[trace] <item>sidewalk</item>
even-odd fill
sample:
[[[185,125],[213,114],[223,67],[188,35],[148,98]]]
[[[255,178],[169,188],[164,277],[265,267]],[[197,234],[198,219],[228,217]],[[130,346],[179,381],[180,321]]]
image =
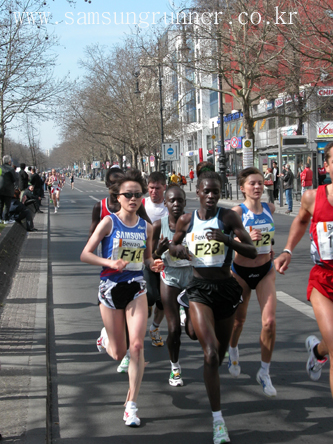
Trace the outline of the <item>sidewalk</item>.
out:
[[[26,233],[17,267],[9,294],[0,308],[0,358],[2,366],[0,374],[0,432],[4,443],[46,444],[46,362],[45,343],[46,321],[47,267],[47,225],[48,215],[47,208],[43,207],[45,213],[36,215],[34,223],[39,232]],[[17,223],[1,233],[6,237],[17,229],[24,230]]]

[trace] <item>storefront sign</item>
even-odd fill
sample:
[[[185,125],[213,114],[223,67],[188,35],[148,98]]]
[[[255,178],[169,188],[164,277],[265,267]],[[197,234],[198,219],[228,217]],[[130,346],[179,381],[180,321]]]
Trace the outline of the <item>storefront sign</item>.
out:
[[[325,138],[332,137],[333,139],[333,122],[329,121],[330,122],[317,122],[317,138]]]
[[[275,108],[279,108],[279,107],[283,106],[284,102],[283,98],[279,98],[275,99]]]
[[[317,95],[322,97],[327,96],[325,97],[329,96],[333,96],[333,87],[330,87],[326,88],[321,88],[317,90]]]
[[[273,100],[266,102],[266,110],[269,111],[273,109],[274,107],[274,105],[275,101]]]
[[[243,113],[241,112],[235,112],[237,113],[233,113],[227,114],[224,118],[224,122],[229,122],[229,121],[238,119],[242,117],[243,117]]]

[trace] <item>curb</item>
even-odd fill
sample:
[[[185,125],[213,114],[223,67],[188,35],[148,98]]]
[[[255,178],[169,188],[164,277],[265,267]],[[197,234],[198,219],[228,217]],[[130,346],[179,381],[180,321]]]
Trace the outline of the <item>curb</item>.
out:
[[[30,368],[36,370],[31,372],[30,388],[29,405],[28,404],[26,435],[25,444],[45,444],[46,440],[47,408],[47,379],[46,356],[46,332],[47,292],[48,270],[47,263],[48,259],[49,205],[43,215],[43,222],[45,229],[41,241],[40,271],[37,295],[36,313],[35,320],[33,340],[29,363]],[[41,408],[41,402],[44,404]]]
[[[6,261],[11,263],[11,281],[3,296],[4,304],[0,311],[0,321],[8,330],[2,338],[1,346],[5,353],[3,370],[7,369],[4,373],[8,380],[8,395],[0,400],[9,422],[2,425],[2,439],[6,442],[14,437],[15,442],[27,444],[46,444],[47,382],[46,372],[46,307],[47,271],[48,212],[48,208],[45,204],[45,214],[36,215],[35,222],[40,231],[33,233],[27,232],[21,225],[16,223],[4,229],[0,237],[0,252],[7,248],[14,260]],[[20,302],[21,292],[31,285],[30,280],[25,287],[25,274],[29,280],[33,278],[34,273],[36,277],[36,285],[35,290],[28,299],[25,292],[25,299]],[[10,340],[10,328],[15,328],[17,343]],[[21,425],[16,427],[15,418],[19,413]],[[12,309],[15,305],[20,308],[19,315]],[[15,386],[21,395],[15,397]],[[6,265],[4,261],[1,265],[1,272]],[[12,374],[8,373],[8,367],[12,370]],[[14,353],[17,347],[20,353]],[[8,436],[8,430],[13,434]],[[7,433],[3,430],[7,428]]]
[[[14,276],[18,265],[23,244],[27,238],[27,233],[23,226],[17,223],[12,224],[12,225],[5,227],[0,236],[0,273],[2,274],[1,278],[0,293],[0,303],[4,302],[10,290],[13,276]]]

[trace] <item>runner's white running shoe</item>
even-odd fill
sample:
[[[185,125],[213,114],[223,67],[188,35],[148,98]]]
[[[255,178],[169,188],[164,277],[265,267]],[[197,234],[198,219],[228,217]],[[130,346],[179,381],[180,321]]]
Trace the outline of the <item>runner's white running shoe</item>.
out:
[[[102,331],[101,329],[101,334],[99,338],[97,339],[96,344],[97,348],[100,353],[106,353],[106,349],[104,343],[104,338],[105,338],[107,334],[106,333],[105,327],[103,327]]]
[[[226,443],[230,442],[230,440],[227,429],[224,422],[220,421],[214,421],[213,424],[213,440],[214,444],[219,444]]]
[[[309,357],[306,364],[306,369],[309,376],[311,380],[315,381],[319,380],[321,376],[322,368],[328,359],[326,357],[322,360],[318,360],[314,354],[313,349],[316,345],[320,343],[320,340],[316,336],[312,335],[306,339],[305,344],[307,350],[309,354]]]
[[[237,379],[241,372],[241,368],[238,360],[231,361],[230,357],[230,353],[229,355],[228,364],[228,370],[229,372],[235,379],[236,377]]]
[[[173,369],[170,374],[169,381],[169,385],[170,385],[174,387],[181,386],[183,386],[183,382],[180,369]]]
[[[58,200],[57,204],[57,208],[60,208],[60,202]]]
[[[54,212],[55,213],[57,213],[58,209],[57,211],[57,207],[55,207]]]
[[[152,340],[152,345],[156,347],[159,347],[164,346],[164,343],[160,334],[160,331],[158,327],[156,329],[152,330],[150,330],[150,336]]]
[[[141,422],[136,413],[138,409],[136,408],[130,408],[132,409],[125,410],[123,418],[124,422],[125,420],[125,425],[132,427],[139,427],[141,423]]]
[[[128,369],[130,360],[130,357],[126,355],[125,355],[121,362],[117,368],[117,372],[122,373],[128,373]]]
[[[265,375],[261,374],[260,369],[257,373],[256,378],[257,382],[262,386],[264,394],[268,397],[275,397],[277,394],[277,390],[273,387],[269,373]]]

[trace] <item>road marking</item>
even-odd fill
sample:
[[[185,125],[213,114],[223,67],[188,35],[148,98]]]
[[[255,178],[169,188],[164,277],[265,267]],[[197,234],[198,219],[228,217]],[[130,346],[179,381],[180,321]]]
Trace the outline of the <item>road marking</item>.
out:
[[[312,307],[305,303],[300,301],[297,299],[281,291],[277,291],[277,299],[290,307],[311,318],[312,319],[316,319],[314,314],[313,311]]]
[[[90,198],[99,202],[101,200],[99,199],[98,199],[92,196],[89,196]]]
[[[77,187],[73,188],[78,191],[83,193],[83,191],[77,188]]]

